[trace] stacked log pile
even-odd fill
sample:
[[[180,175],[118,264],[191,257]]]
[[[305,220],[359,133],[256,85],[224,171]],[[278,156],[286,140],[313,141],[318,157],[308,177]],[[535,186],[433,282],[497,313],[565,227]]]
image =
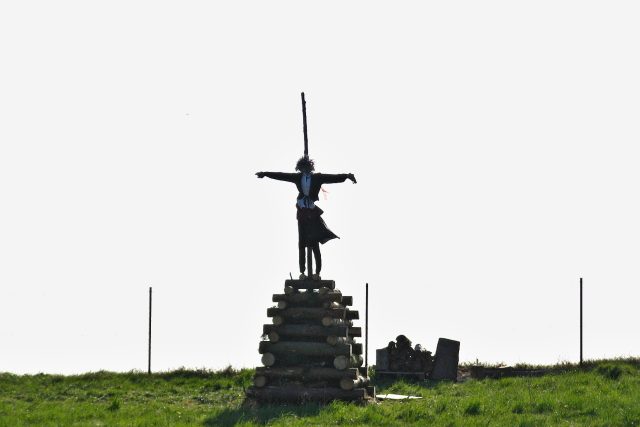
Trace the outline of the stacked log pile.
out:
[[[405,335],[399,335],[395,342],[391,341],[386,348],[376,350],[376,375],[382,376],[409,377],[421,380],[425,379],[457,381],[460,343],[459,341],[439,337],[435,356],[432,356],[431,352],[427,351],[419,344],[412,348],[411,342]]]
[[[340,400],[364,401],[376,395],[363,369],[362,346],[354,341],[361,336],[361,328],[353,326],[353,321],[359,318],[358,311],[350,310],[354,298],[342,295],[332,280],[285,280],[284,294],[273,294],[273,301],[278,306],[267,309],[267,314],[272,320],[272,324],[265,324],[263,328],[264,341],[260,342],[259,349],[264,367],[257,367],[253,386],[247,390],[247,395],[261,402],[287,401],[292,402]]]
[[[387,347],[389,362],[389,367],[391,371],[423,372],[428,375],[431,371],[433,367],[433,361],[432,352],[424,350],[419,343],[413,348],[410,340],[405,335],[399,335],[395,341],[390,341]]]
[[[377,351],[377,357],[376,374],[394,374],[392,375],[415,373],[419,374],[416,378],[423,379],[429,377],[433,369],[434,363],[434,358],[431,352],[426,350],[419,343],[413,348],[411,342],[405,335],[399,335],[395,341],[390,341],[387,347]]]

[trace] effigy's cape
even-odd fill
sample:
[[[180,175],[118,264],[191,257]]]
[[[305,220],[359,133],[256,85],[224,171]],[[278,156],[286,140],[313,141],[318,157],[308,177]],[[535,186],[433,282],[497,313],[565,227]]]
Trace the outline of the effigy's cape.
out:
[[[321,216],[324,212],[317,206],[311,209],[297,207],[297,218],[301,243],[305,246],[311,246],[316,243],[320,243],[323,244],[331,240],[339,237],[329,229]]]

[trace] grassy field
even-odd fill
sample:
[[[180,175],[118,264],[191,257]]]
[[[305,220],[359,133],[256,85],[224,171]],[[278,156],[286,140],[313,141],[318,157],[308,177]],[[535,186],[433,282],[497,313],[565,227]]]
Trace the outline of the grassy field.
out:
[[[497,380],[470,380],[460,383],[377,383],[378,392],[418,395],[424,399],[405,402],[384,402],[362,406],[338,402],[328,405],[243,407],[244,388],[249,386],[253,372],[249,370],[235,371],[231,369],[218,372],[181,370],[156,374],[99,372],[76,376],[0,374],[0,426],[68,426],[150,426],[287,425],[433,425],[442,426],[495,425],[518,426],[571,425],[607,426],[640,426],[640,359],[591,362],[585,369],[563,366],[566,371],[535,378],[508,378]]]

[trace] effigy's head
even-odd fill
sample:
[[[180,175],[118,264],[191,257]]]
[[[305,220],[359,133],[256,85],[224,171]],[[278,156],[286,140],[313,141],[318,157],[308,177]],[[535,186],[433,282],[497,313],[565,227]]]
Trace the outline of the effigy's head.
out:
[[[314,165],[314,161],[308,157],[306,156],[302,156],[297,162],[295,170],[299,171],[303,173],[309,173],[315,170]]]

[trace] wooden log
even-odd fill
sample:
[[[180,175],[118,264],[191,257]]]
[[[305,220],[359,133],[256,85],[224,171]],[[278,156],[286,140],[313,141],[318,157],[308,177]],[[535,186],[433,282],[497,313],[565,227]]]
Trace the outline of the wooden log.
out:
[[[345,307],[341,304],[335,301],[327,301],[322,304],[323,308],[329,308],[336,309],[343,308]]]
[[[359,312],[356,310],[345,309],[347,314],[346,318],[351,320],[355,320],[359,319]]]
[[[459,357],[460,342],[444,338],[439,338],[436,351],[435,361],[431,375],[431,378],[435,380],[448,379],[453,381],[457,381],[457,373]]]
[[[267,334],[270,342],[278,342],[280,339],[278,332],[274,331],[272,331]]]
[[[363,377],[358,377],[357,379],[345,378],[341,379],[340,382],[340,388],[344,390],[352,390],[356,388],[364,387],[369,384],[368,383],[368,379]]]
[[[270,353],[272,356],[265,360],[268,363],[273,363],[270,365],[266,365],[263,361],[263,365],[267,367],[303,367],[307,368],[316,367],[330,367],[333,363],[334,357],[330,356],[321,356],[311,355],[307,356],[293,353],[286,353],[276,354]]]
[[[320,388],[302,387],[286,386],[288,387],[267,386],[262,388],[252,387],[247,390],[247,395],[262,402],[293,402],[297,403],[314,402],[327,402],[333,400],[356,401],[364,401],[368,396],[365,388],[359,388],[352,390],[343,390],[339,388],[326,387]]]
[[[363,353],[362,348],[363,350],[362,344],[358,343],[355,343],[351,345],[352,347],[352,353],[357,355],[361,355]]]
[[[321,322],[323,326],[327,327],[338,326],[347,326],[351,327],[353,323],[351,320],[344,320],[340,318],[336,318],[328,316],[322,318]]]
[[[340,337],[333,335],[329,335],[331,336],[327,336],[326,340],[327,344],[334,346],[338,344],[354,344],[354,339],[351,337]]]
[[[271,367],[267,368],[263,367],[256,367],[256,375],[264,376],[268,378],[294,380],[302,381],[321,380],[331,381],[340,380],[344,378],[354,380],[358,378],[359,373],[357,368],[351,368],[343,370],[338,370],[334,368],[323,368],[283,367]]]
[[[284,290],[285,294],[290,295],[292,295],[298,292],[296,289],[290,286],[285,286]]]
[[[276,360],[275,356],[271,353],[264,353],[261,358],[261,363],[262,361],[263,365],[268,367],[274,365]]]
[[[264,387],[267,383],[267,377],[265,376],[260,375],[256,375],[253,380],[254,385],[257,387]]]
[[[353,305],[353,301],[352,297],[342,297],[341,300],[335,301],[326,301],[321,305],[326,308],[332,307],[335,308],[341,308]]]
[[[356,368],[362,365],[363,361],[361,355],[355,355],[347,356],[341,355],[334,358],[334,367],[339,370],[343,370],[349,368]]]
[[[278,308],[281,309],[286,309],[288,305],[287,301],[278,301]]]
[[[280,337],[288,336],[289,337],[323,337],[330,336],[343,337],[347,336],[352,337],[360,337],[362,332],[360,327],[348,327],[344,325],[327,327],[319,325],[297,324],[285,324],[277,326],[275,325],[265,324],[263,327],[263,333],[267,335],[272,332],[277,332]]]
[[[316,302],[317,301],[341,301],[343,297],[340,291],[336,290],[329,290],[328,292],[321,295],[319,292],[303,292],[288,294],[272,294],[272,302],[286,301],[296,304],[302,304],[306,303],[310,301]]]
[[[311,342],[304,342],[282,341],[274,343],[266,341],[261,341],[259,347],[260,354],[271,353],[275,355],[285,354],[294,355],[292,354],[307,356],[329,356],[350,355],[352,351],[352,346],[348,344],[340,344],[333,346],[331,346],[325,343]]]
[[[318,291],[320,295],[323,295],[329,292],[331,292],[331,288],[325,287],[320,287]]]
[[[340,291],[329,291],[326,293],[322,294],[315,292],[302,292],[287,294],[273,294],[272,298],[273,302],[277,302],[284,301],[291,305],[304,306],[320,305],[326,302],[336,302],[341,303],[344,305],[352,305],[352,297],[344,297]],[[345,300],[350,304],[345,304]]]
[[[361,337],[362,335],[361,328],[359,327],[349,327],[348,330],[348,336],[351,337]]]
[[[272,319],[273,325],[278,326],[284,324],[284,318],[281,316],[273,316]]]
[[[297,307],[284,309],[280,309],[275,307],[267,308],[267,316],[269,317],[280,316],[287,319],[298,320],[319,320],[324,317],[341,318],[339,319],[345,318],[348,320],[358,319],[359,315],[358,311],[350,310],[343,308],[327,308]]]
[[[335,282],[332,280],[313,280],[309,279],[303,280],[292,280],[285,280],[285,286],[290,286],[296,289],[319,289],[325,287],[331,289],[335,289]]]
[[[353,354],[362,354],[362,344],[354,342],[353,338],[349,338],[341,337],[340,338],[333,336],[329,336],[326,341],[330,346],[343,345],[347,344],[351,345]]]

